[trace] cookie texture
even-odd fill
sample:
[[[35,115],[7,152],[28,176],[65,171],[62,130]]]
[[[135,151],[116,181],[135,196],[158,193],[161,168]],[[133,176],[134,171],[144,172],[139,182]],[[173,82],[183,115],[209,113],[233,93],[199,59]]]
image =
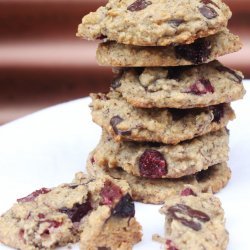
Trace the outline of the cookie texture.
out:
[[[131,217],[134,217],[134,204],[130,198],[129,202],[131,209],[129,214],[123,214],[124,208],[120,208],[119,212],[115,213],[121,201],[126,197],[130,197],[130,189],[128,185],[125,181],[114,180],[108,176],[96,179],[87,177],[82,173],[77,173],[75,182],[68,184],[64,184],[51,189],[45,188],[35,191],[26,197],[17,200],[13,207],[0,217],[0,242],[12,247],[23,250],[32,249],[53,249],[59,246],[62,246],[79,241],[81,233],[90,222],[90,215],[98,217],[97,208],[100,213],[106,212],[107,220],[114,216],[117,220],[122,219],[122,225],[125,218],[128,222]],[[140,236],[140,231],[138,231],[136,236]],[[137,229],[141,228],[138,224]]]
[[[231,10],[222,1],[218,0],[209,1],[203,0],[177,0],[173,1],[169,0],[124,0],[120,1],[116,0],[109,0],[105,7],[101,7],[95,12],[90,13],[83,18],[81,23],[78,28],[77,36],[92,40],[97,39],[105,39],[124,44],[129,44],[145,46],[165,46],[174,43],[192,43],[196,38],[203,37],[216,33],[227,26],[228,21],[231,16]]]
[[[117,141],[125,140],[161,142],[167,144],[176,144],[182,141],[190,139],[205,134],[209,132],[218,130],[226,126],[229,121],[235,118],[234,112],[229,104],[224,104],[202,108],[181,110],[175,109],[149,109],[135,108],[129,104],[116,92],[112,92],[106,95],[104,94],[91,94],[92,100],[92,120],[99,125],[113,137]]]
[[[131,174],[137,176],[154,179],[155,178],[178,178],[204,170],[211,166],[228,160],[229,147],[228,144],[228,133],[225,128],[218,131],[207,134],[189,141],[186,141],[176,145],[166,145],[154,143],[117,142],[113,141],[108,134],[104,132],[100,141],[94,153],[93,157],[97,165],[104,167],[115,168],[119,167]]]
[[[94,159],[93,155],[96,154],[94,150],[90,155],[87,164],[87,170],[89,174],[95,177],[106,175],[110,176],[116,179],[126,180],[129,184],[131,189],[132,194],[132,198],[136,201],[148,204],[162,204],[172,196],[179,194],[183,190],[184,186],[188,184],[193,185],[198,188],[204,192],[211,190],[215,193],[219,192],[222,188],[226,186],[229,181],[231,177],[231,171],[228,167],[226,163],[221,163],[211,167],[198,173],[193,175],[187,176],[177,179],[149,179],[141,177],[137,177],[127,173],[120,168],[111,169],[98,166]]]
[[[190,66],[163,68],[145,68],[127,69],[121,70],[113,81],[113,83],[111,87],[122,94],[122,95],[132,106],[144,108],[171,108],[186,109],[200,107],[205,107],[213,105],[217,105],[223,103],[228,103],[243,98],[245,91],[243,84],[242,85],[243,76],[241,72],[233,70],[224,66],[216,60],[207,64],[196,66]]]
[[[140,46],[126,45],[113,42],[108,42],[99,44],[97,52],[97,60],[100,65],[118,67],[156,67],[179,66],[206,63],[214,60],[221,56],[241,50],[242,45],[238,36],[231,34],[226,28],[223,31],[205,38],[197,39],[194,43],[187,45],[171,45],[163,47],[164,46]]]
[[[210,193],[202,193],[196,192],[195,187],[189,186],[182,190],[180,195],[175,196],[168,199],[160,211],[166,217],[165,222],[165,237],[161,239],[155,235],[154,239],[160,239],[164,245],[166,250],[175,249],[179,249],[186,250],[190,249],[197,250],[203,249],[224,250],[226,249],[229,241],[229,235],[225,227],[224,211],[222,207],[219,199]]]

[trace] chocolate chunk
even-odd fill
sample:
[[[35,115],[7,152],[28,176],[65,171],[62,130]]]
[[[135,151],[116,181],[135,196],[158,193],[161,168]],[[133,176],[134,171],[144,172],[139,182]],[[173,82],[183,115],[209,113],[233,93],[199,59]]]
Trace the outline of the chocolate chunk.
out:
[[[202,222],[208,222],[210,219],[210,217],[206,214],[198,210],[195,210],[188,206],[183,204],[178,204],[174,206],[173,206],[168,209],[168,214],[174,219],[179,221],[184,225],[196,231],[202,230],[201,229],[201,224],[192,220],[189,220],[185,218],[180,216],[179,214],[183,214],[184,216],[188,216],[192,219],[194,219],[194,218]]]
[[[114,90],[120,87],[121,85],[121,81],[120,83],[121,77],[121,75],[116,76],[114,79],[113,79],[111,84],[111,88]]]
[[[115,216],[122,217],[120,218],[134,217],[135,213],[135,208],[134,203],[130,195],[131,194],[126,194],[125,197],[124,195],[114,209],[112,213]]]
[[[224,108],[224,104],[219,104],[221,105],[212,106],[211,105],[210,110],[212,110],[214,117],[213,122],[215,122],[219,123],[224,116],[225,111]]]
[[[127,10],[134,12],[135,11],[139,11],[144,9],[148,6],[152,4],[152,2],[151,1],[143,0],[137,0],[129,6],[128,5]]]
[[[92,208],[91,203],[89,198],[85,203],[81,204],[78,203],[74,205],[71,209],[65,207],[60,209],[59,208],[59,212],[67,214],[69,218],[73,223],[76,222],[80,222],[82,218],[88,214],[88,212],[92,210]]]
[[[184,23],[184,20],[182,19],[174,19],[167,22],[171,25],[171,26],[175,28],[179,26],[183,23]]]
[[[197,181],[199,182],[203,182],[207,180],[207,178],[212,174],[210,174],[212,170],[212,168],[208,168],[210,169],[199,171],[201,172],[196,173],[196,174],[195,176]]]
[[[238,75],[235,71],[231,69],[221,65],[222,66],[217,66],[216,69],[220,72],[227,72],[232,75],[236,78],[235,81],[239,83],[241,83],[243,79],[240,75]]]
[[[176,57],[181,59],[182,58],[189,61],[193,62],[195,64],[200,64],[206,62],[209,57],[211,53],[211,43],[205,39],[203,38],[199,39],[197,39],[194,43],[185,45],[180,45],[175,47],[175,49]]]
[[[170,79],[179,80],[181,75],[185,72],[183,71],[185,71],[191,68],[193,66],[181,66],[177,67],[170,67],[166,70],[168,70],[168,73],[167,78]]]
[[[131,131],[128,130],[124,131],[117,128],[117,125],[123,121],[123,119],[119,116],[118,115],[113,117],[112,117],[110,121],[110,125],[111,125],[116,135],[128,136],[131,135]]]
[[[172,116],[172,118],[175,122],[176,121],[183,119],[189,112],[189,110],[185,109],[175,109],[171,108],[173,109],[169,109],[170,112]]]
[[[107,36],[106,36],[102,34],[100,36],[95,39],[99,40],[103,40],[107,39]]]
[[[212,8],[206,5],[203,5],[203,6],[199,8],[200,13],[205,17],[208,19],[212,19],[218,16],[218,13]]]
[[[200,1],[206,5],[209,4],[211,4],[217,7],[218,9],[219,7],[219,6],[211,0],[202,0]]]

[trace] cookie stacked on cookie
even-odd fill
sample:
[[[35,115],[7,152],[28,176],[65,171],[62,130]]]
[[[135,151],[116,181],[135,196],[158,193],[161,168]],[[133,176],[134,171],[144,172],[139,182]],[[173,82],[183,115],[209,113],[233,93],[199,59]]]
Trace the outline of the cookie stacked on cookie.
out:
[[[176,1],[162,0],[110,0],[105,7],[101,7],[95,12],[91,13],[84,17],[78,29],[78,36],[92,40],[101,39],[97,52],[97,61],[104,66],[110,66],[114,68],[115,75],[109,94],[92,94],[92,111],[93,121],[103,128],[102,137],[97,147],[90,155],[87,166],[89,173],[95,176],[107,174],[115,178],[127,180],[131,187],[133,198],[141,202],[158,204],[164,202],[170,195],[179,193],[186,184],[191,184],[205,192],[211,188],[215,193],[226,185],[230,177],[230,170],[227,166],[229,148],[228,144],[229,134],[225,126],[236,117],[229,103],[244,97],[245,92],[242,82],[243,77],[242,73],[228,68],[215,59],[220,56],[235,52],[242,48],[238,37],[230,33],[226,26],[231,16],[230,9],[220,0],[180,0]]]

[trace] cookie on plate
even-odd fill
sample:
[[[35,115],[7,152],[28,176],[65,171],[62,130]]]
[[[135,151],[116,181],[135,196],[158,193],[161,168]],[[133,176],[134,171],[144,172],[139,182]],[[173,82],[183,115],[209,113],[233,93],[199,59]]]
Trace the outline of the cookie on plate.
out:
[[[228,167],[226,163],[222,163],[212,166],[207,169],[190,176],[186,176],[178,179],[149,179],[141,177],[137,177],[127,173],[120,168],[111,169],[109,168],[104,168],[97,165],[93,156],[96,152],[94,150],[90,155],[87,164],[87,169],[88,173],[96,178],[97,177],[105,175],[111,176],[113,178],[121,180],[125,180],[129,183],[131,190],[132,194],[132,198],[137,201],[149,204],[163,204],[167,199],[173,195],[179,194],[186,184],[191,184],[198,188],[204,192],[211,190],[215,193],[220,191],[224,187],[226,186],[229,181],[231,177],[231,171]]]
[[[206,63],[214,60],[221,56],[241,50],[242,45],[238,36],[232,34],[226,29],[219,33],[205,38],[197,39],[194,43],[187,45],[171,45],[163,47],[147,46],[136,46],[120,44],[113,42],[100,43],[97,52],[97,60],[100,65],[118,67],[155,67],[178,66]]]
[[[149,109],[135,108],[125,101],[118,92],[112,92],[106,95],[104,94],[91,94],[92,100],[92,120],[106,130],[116,141],[125,140],[161,142],[167,144],[176,144],[182,141],[190,139],[205,134],[209,132],[218,130],[226,126],[230,120],[235,118],[234,112],[229,104],[224,104],[202,108],[181,110],[175,109]]]
[[[129,44],[145,46],[164,46],[176,43],[184,44],[191,43],[199,37],[205,37],[209,35],[214,34],[226,27],[231,14],[230,8],[220,0],[159,0],[124,0],[120,1],[116,0],[110,0],[105,7],[100,7],[96,12],[92,12],[82,18],[82,22],[79,26],[77,36],[92,40],[97,39],[105,39],[124,44]]]
[[[161,208],[160,212],[166,216],[165,225],[165,237],[163,238],[157,235],[152,236],[154,240],[162,242],[164,246],[164,249],[169,250],[177,249],[186,250],[192,249],[193,250],[207,249],[216,250],[226,250],[229,240],[229,235],[225,227],[224,211],[222,207],[219,199],[210,193],[200,193],[194,186],[186,186],[179,195],[171,197],[166,201],[165,205]]]
[[[119,227],[119,218],[121,218],[121,227],[126,219],[129,228],[131,219],[132,226],[136,225],[135,229],[131,232],[131,240],[118,238],[115,240],[121,244],[125,243],[131,246],[141,240],[140,226],[133,218],[135,213],[134,206],[130,196],[130,189],[128,185],[125,181],[114,180],[108,176],[96,179],[87,177],[81,173],[77,173],[75,182],[68,184],[64,184],[51,189],[45,188],[35,191],[26,197],[17,200],[13,207],[0,217],[0,242],[12,247],[23,250],[32,249],[54,249],[55,247],[62,246],[79,241],[80,233],[87,229],[84,228],[90,225],[93,216],[102,220],[103,224],[101,228],[105,228],[106,222],[109,226],[109,220],[116,218],[118,223],[117,227]],[[103,246],[96,242],[96,247],[106,247],[105,242],[102,241]],[[98,230],[92,224],[92,228],[88,228],[89,232]],[[105,216],[105,221],[100,217]],[[107,239],[107,247],[109,243]],[[100,235],[103,232],[99,231]]]
[[[122,94],[122,95],[132,106],[144,108],[169,108],[186,109],[200,107],[205,107],[213,105],[217,105],[223,103],[228,103],[243,98],[245,91],[243,84],[242,85],[243,76],[241,72],[233,70],[224,66],[216,60],[207,64],[196,66],[190,66],[163,68],[131,68],[120,70],[117,76],[113,81],[111,87]]]
[[[118,142],[116,142],[104,131],[101,139],[95,150],[93,157],[97,165],[101,167],[118,168],[120,167],[128,173],[135,176],[153,179],[158,178],[178,178],[204,170],[213,165],[227,161],[228,159],[229,148],[228,143],[229,138],[227,129],[223,129],[218,131],[209,133],[191,140],[175,145],[168,145],[153,143]]]

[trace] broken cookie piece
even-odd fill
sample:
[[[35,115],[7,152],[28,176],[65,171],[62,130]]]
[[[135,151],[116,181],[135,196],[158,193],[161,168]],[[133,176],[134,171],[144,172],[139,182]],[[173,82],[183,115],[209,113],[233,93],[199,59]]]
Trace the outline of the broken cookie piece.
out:
[[[23,250],[32,249],[54,249],[55,247],[62,246],[79,241],[81,233],[88,229],[88,233],[92,230],[98,231],[98,225],[92,224],[91,220],[94,216],[98,221],[102,221],[102,229],[101,233],[105,233],[106,225],[115,218],[117,230],[123,230],[125,221],[128,226],[134,224],[134,228],[129,239],[119,238],[115,239],[118,245],[126,244],[131,246],[141,240],[141,228],[134,218],[134,204],[130,196],[130,189],[128,185],[125,181],[118,181],[111,178],[105,177],[97,179],[90,178],[82,173],[78,173],[75,180],[69,184],[64,184],[51,189],[43,188],[34,192],[27,196],[17,200],[13,207],[0,217],[0,242],[1,242],[11,247]],[[120,204],[125,200],[129,200],[130,213],[126,213],[120,208]],[[107,233],[105,239],[102,243],[111,242]],[[82,247],[82,249],[96,249],[94,248],[86,248]],[[85,238],[81,237],[84,244]],[[106,217],[103,221],[103,213]],[[88,225],[92,225],[91,229]]]
[[[174,196],[168,199],[165,204],[161,209],[160,212],[166,216],[165,229],[165,237],[163,238],[157,235],[153,235],[153,239],[164,244],[166,250],[190,250],[188,249],[197,250],[203,249],[220,250],[225,250],[228,244],[229,239],[227,230],[225,228],[224,212],[221,206],[221,203],[217,197],[210,193],[201,193],[196,187],[187,185],[181,192],[179,196]]]

